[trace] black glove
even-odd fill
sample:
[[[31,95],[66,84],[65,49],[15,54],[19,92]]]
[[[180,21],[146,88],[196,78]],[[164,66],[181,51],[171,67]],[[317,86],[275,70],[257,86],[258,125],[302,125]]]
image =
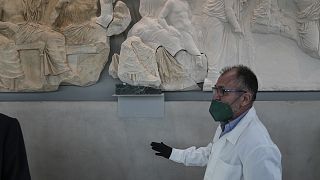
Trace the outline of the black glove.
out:
[[[166,145],[162,142],[161,143],[153,142],[151,144],[153,150],[158,151],[158,153],[155,153],[155,155],[162,156],[168,159],[169,159],[170,156],[172,152],[172,148]]]

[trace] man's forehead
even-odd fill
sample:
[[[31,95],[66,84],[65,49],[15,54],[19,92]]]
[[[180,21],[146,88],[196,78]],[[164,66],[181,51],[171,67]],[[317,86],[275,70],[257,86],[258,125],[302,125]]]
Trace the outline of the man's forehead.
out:
[[[220,76],[217,82],[217,85],[222,86],[234,85],[238,82],[236,81],[237,79],[237,72],[234,70],[230,70],[232,71],[229,71]]]

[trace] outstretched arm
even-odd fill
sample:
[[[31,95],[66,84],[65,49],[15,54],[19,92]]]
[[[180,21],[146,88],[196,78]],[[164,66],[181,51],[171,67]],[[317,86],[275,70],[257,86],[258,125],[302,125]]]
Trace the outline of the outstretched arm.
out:
[[[209,143],[206,147],[201,147],[197,149],[194,146],[183,150],[181,149],[176,149],[166,145],[162,142],[161,143],[153,142],[151,144],[153,150],[157,151],[156,155],[165,157],[165,158],[169,159],[178,163],[182,163],[187,166],[205,166],[207,163],[211,152],[212,144],[213,143]]]
[[[210,143],[205,147],[196,148],[195,146],[185,149],[177,149],[173,148],[170,158],[170,160],[180,163],[182,163],[187,166],[206,166],[209,159],[209,157],[211,153],[212,143]]]

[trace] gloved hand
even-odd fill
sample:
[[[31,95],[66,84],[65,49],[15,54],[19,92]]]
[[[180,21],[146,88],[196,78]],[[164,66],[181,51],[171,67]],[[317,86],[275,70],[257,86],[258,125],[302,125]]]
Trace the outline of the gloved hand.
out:
[[[153,142],[151,144],[153,150],[158,151],[158,153],[155,153],[155,155],[162,156],[168,159],[169,159],[170,156],[172,152],[172,148],[166,145],[162,142],[161,143]]]

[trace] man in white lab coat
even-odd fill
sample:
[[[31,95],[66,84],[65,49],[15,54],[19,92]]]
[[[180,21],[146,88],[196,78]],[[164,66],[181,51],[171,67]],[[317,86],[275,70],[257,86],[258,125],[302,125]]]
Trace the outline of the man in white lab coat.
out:
[[[151,145],[153,150],[157,151],[156,155],[164,157],[176,162],[184,164],[188,166],[207,166],[205,171],[204,180],[282,180],[281,154],[277,146],[272,141],[267,130],[259,119],[253,106],[258,88],[258,84],[256,76],[248,67],[241,65],[230,67],[226,67],[222,72],[215,86],[213,87],[214,93],[213,99],[210,106],[209,111],[215,121],[219,121],[220,125],[216,131],[213,141],[205,147],[201,147],[197,149],[194,146],[184,150],[172,148],[162,143],[152,142]]]

